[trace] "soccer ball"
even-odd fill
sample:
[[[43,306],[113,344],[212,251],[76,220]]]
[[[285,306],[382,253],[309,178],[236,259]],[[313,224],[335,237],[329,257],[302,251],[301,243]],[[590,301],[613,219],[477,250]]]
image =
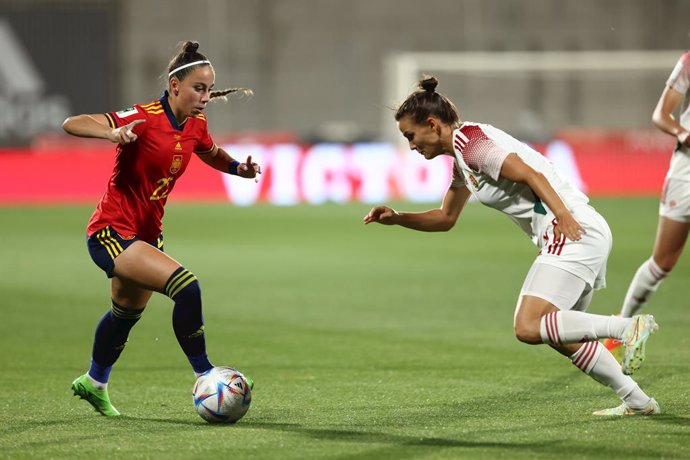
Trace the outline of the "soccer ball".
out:
[[[247,378],[237,370],[229,367],[215,367],[198,377],[193,389],[193,403],[198,414],[209,423],[234,423],[241,419],[248,410],[251,402],[251,389]]]

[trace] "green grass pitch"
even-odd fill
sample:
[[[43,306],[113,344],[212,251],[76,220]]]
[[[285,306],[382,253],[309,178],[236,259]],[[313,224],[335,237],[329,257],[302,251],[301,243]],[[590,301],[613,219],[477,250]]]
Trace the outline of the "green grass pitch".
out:
[[[501,214],[472,203],[450,233],[428,234],[360,222],[369,207],[362,205],[239,208],[220,204],[170,204],[166,215],[165,250],[197,275],[202,285],[209,355],[216,365],[232,365],[255,378],[252,408],[235,426],[209,426],[195,414],[191,401],[193,375],[176,342],[171,325],[171,301],[155,294],[111,376],[110,396],[123,417],[108,420],[71,395],[70,382],[87,369],[95,325],[109,305],[109,281],[91,261],[85,248],[84,229],[91,206],[0,208],[0,458],[202,458],[359,459],[440,458],[690,458],[690,301],[690,255],[686,254],[648,307],[661,326],[648,345],[647,360],[635,378],[661,404],[663,415],[648,418],[602,419],[591,416],[591,411],[619,404],[618,399],[547,347],[522,345],[513,337],[512,320],[517,293],[536,252],[528,239]],[[608,265],[608,288],[596,294],[589,312],[604,314],[616,313],[636,267],[650,254],[656,227],[656,198],[593,200],[614,231],[614,249]],[[399,204],[401,210],[422,210],[430,205]]]

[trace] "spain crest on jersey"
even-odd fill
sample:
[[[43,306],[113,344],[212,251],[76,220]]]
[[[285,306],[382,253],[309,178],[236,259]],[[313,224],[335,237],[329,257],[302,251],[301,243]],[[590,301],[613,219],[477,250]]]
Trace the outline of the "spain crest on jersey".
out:
[[[181,169],[183,156],[181,155],[174,155],[172,161],[170,169],[170,174],[175,174]]]

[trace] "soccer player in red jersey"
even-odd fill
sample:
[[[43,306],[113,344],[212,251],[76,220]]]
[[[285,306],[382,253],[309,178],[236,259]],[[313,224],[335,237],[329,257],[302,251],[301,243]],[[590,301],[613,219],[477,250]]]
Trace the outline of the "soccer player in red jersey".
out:
[[[253,179],[261,172],[260,166],[251,161],[251,155],[241,164],[215,144],[209,134],[204,109],[213,98],[244,90],[236,88],[213,92],[215,73],[210,61],[198,51],[199,43],[188,41],[168,65],[168,88],[159,100],[112,113],[71,116],[63,124],[64,130],[71,135],[106,139],[117,144],[115,166],[107,188],[87,226],[87,245],[92,258],[111,280],[112,306],[96,327],[90,370],[72,383],[74,393],[89,402],[97,411],[106,416],[116,416],[120,414],[110,402],[107,391],[107,384],[112,367],[122,352],[130,331],[139,319],[153,292],[163,293],[174,301],[173,328],[179,343],[197,376],[213,368],[206,354],[200,287],[196,277],[178,262],[163,252],[162,225],[164,206],[178,179],[186,170],[193,153],[209,166],[222,172]]]

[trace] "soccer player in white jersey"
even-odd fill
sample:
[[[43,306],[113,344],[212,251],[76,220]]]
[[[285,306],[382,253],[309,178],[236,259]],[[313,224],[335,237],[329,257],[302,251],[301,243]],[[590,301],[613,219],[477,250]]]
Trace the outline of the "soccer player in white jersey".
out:
[[[620,314],[624,317],[631,317],[637,313],[657,289],[661,282],[675,266],[682,253],[690,228],[690,52],[686,52],[680,57],[669,78],[653,113],[652,121],[661,130],[675,137],[677,141],[666,177],[660,202],[658,227],[652,256],[641,265],[635,274],[626,294]],[[608,348],[613,349],[620,345],[617,341],[608,340],[604,342]],[[680,116],[677,120],[673,114],[680,103]]]
[[[564,179],[542,155],[502,131],[489,125],[460,121],[456,108],[450,100],[435,91],[438,81],[432,76],[419,82],[420,89],[409,96],[398,109],[395,117],[401,132],[407,139],[411,148],[430,160],[442,154],[455,157],[454,177],[440,208],[418,213],[399,212],[387,206],[375,206],[364,218],[364,223],[396,224],[419,231],[448,231],[454,226],[470,196],[474,195],[480,202],[504,213],[520,227],[541,250],[529,271],[518,298],[514,322],[515,335],[520,341],[530,344],[547,344],[570,359],[574,365],[597,381],[613,389],[623,402],[618,407],[596,411],[594,415],[614,416],[659,414],[659,404],[643,392],[630,375],[641,365],[647,339],[658,327],[651,315],[628,318],[585,313],[594,291],[605,286],[605,266],[613,242],[607,222],[588,204],[588,198]],[[621,340],[625,347],[625,358],[622,367],[598,339],[610,337]]]

